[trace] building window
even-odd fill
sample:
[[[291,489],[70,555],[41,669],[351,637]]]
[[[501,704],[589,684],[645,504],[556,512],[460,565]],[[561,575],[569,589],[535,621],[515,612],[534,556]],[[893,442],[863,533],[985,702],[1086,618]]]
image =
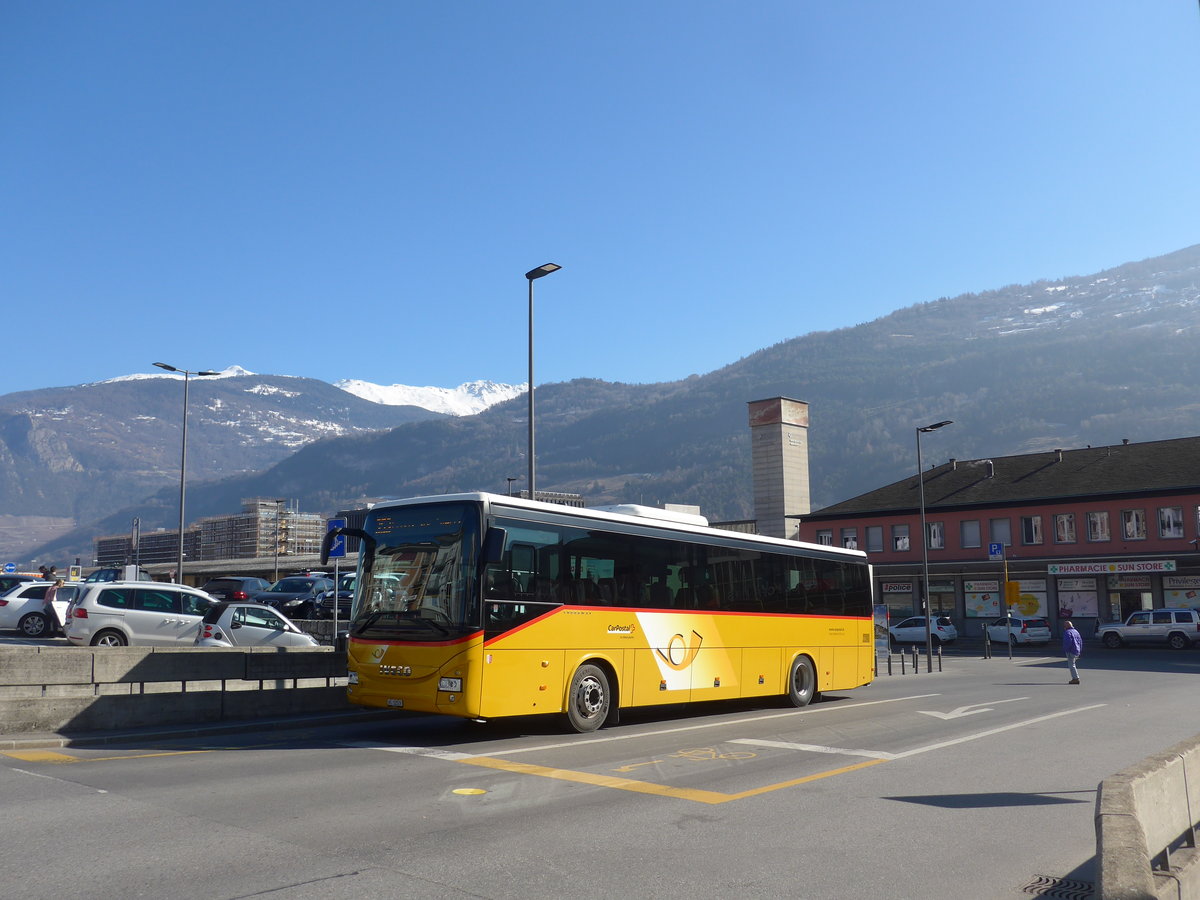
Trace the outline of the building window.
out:
[[[989,543],[998,543],[1008,546],[1012,546],[1011,523],[1008,518],[989,519]]]
[[[847,549],[858,549],[857,528],[841,528],[841,534],[842,546]]]
[[[960,548],[977,548],[981,547],[981,539],[980,522],[976,520],[960,522]],[[1198,516],[1200,516],[1200,508],[1198,508]]]
[[[1021,523],[1022,543],[1025,545],[1039,545],[1043,543],[1042,528],[1042,519],[1040,515],[1021,517]]]
[[[1056,543],[1073,543],[1077,542],[1075,517],[1073,513],[1066,513],[1054,515],[1054,539]]]
[[[867,552],[882,552],[884,548],[883,526],[868,526],[866,530]]]
[[[929,522],[927,525],[927,548],[939,550],[944,549],[945,545],[944,536],[944,523],[940,522]]]
[[[833,542],[833,532],[829,529],[823,529],[816,532],[816,543],[823,545],[832,546]]]
[[[899,524],[891,526],[892,540],[892,546],[894,551],[908,551],[910,548],[909,525],[905,524]]]
[[[1089,542],[1107,542],[1111,540],[1108,511],[1087,512],[1087,538]]]
[[[1167,507],[1158,509],[1158,517],[1159,537],[1167,539],[1177,538],[1181,540],[1184,536],[1183,507]]]
[[[1145,540],[1147,536],[1145,511],[1141,509],[1132,509],[1128,510],[1122,510],[1121,515],[1123,540]]]

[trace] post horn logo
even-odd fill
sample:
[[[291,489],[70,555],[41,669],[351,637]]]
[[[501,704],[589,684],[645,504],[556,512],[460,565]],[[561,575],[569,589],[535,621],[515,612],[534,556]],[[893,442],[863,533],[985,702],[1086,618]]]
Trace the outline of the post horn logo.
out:
[[[656,651],[667,665],[673,670],[681,671],[689,667],[696,657],[703,641],[703,637],[693,630],[689,639],[685,639],[685,635],[675,634],[668,642],[666,648],[656,648]]]

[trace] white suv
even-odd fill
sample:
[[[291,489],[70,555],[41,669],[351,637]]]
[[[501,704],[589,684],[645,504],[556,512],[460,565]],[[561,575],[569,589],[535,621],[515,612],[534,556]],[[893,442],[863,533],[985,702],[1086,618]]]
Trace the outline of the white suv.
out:
[[[1120,647],[1127,643],[1152,643],[1165,644],[1174,649],[1185,649],[1200,640],[1200,612],[1190,608],[1160,608],[1156,609],[1136,611],[1130,614],[1124,623],[1097,623],[1096,635],[1106,647],[1113,649]]]
[[[217,601],[199,590],[176,584],[140,582],[97,582],[81,585],[78,595],[70,607],[65,628],[68,641],[75,645],[112,646],[156,646],[194,643],[204,614]]]

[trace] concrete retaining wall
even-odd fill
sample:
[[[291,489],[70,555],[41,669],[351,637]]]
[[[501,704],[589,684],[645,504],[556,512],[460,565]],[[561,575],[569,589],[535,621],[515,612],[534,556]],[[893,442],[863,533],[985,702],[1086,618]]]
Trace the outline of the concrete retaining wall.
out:
[[[126,729],[160,725],[195,724],[345,709],[346,654],[329,649],[253,648],[244,649],[0,647],[0,734],[50,731],[68,733]]]
[[[1172,898],[1179,900],[1200,900],[1200,858],[1196,850],[1195,829],[1200,820],[1200,736],[1176,745],[1102,781],[1099,788],[1095,818],[1097,840],[1098,900],[1150,900]]]

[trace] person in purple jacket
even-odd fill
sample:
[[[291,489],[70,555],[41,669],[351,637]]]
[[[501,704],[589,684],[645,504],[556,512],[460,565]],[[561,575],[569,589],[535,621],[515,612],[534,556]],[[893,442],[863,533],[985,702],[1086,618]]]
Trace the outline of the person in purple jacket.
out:
[[[1063,636],[1063,648],[1068,664],[1071,677],[1069,684],[1080,684],[1080,681],[1075,661],[1082,655],[1083,644],[1081,635],[1075,628],[1071,621],[1066,621]]]

